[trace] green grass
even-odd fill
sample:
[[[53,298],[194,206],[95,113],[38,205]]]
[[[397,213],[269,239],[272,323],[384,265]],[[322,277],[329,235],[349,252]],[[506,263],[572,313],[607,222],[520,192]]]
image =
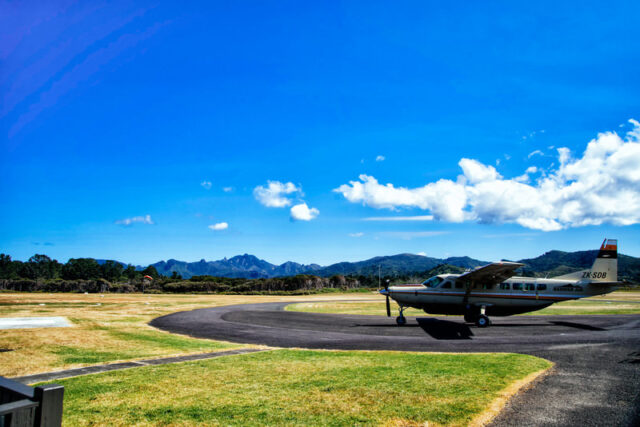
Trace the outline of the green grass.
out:
[[[284,425],[376,425],[394,422],[422,423],[426,422],[450,425],[466,425],[508,386],[515,381],[550,366],[550,362],[532,356],[512,354],[466,354],[462,355],[389,352],[347,352],[279,350],[202,361],[132,369],[55,381],[65,386],[64,424],[69,426],[84,425]]]

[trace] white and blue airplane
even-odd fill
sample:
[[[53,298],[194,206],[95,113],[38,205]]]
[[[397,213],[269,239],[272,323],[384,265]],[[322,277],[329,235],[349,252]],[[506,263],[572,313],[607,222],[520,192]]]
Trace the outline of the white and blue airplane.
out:
[[[461,274],[442,274],[434,276],[420,284],[403,284],[384,288],[380,293],[386,296],[387,316],[391,316],[390,297],[399,304],[399,316],[395,319],[399,326],[407,323],[402,311],[409,307],[421,309],[429,314],[464,315],[465,322],[474,323],[479,327],[488,327],[491,323],[489,316],[506,316],[539,310],[549,306],[553,303],[604,294],[611,292],[621,283],[617,281],[617,239],[604,239],[596,259],[590,269],[551,278],[517,277],[514,272],[525,264],[504,261],[489,264]]]

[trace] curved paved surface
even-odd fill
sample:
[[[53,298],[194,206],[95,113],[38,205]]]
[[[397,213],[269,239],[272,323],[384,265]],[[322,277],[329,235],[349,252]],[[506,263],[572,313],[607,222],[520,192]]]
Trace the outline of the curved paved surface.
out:
[[[442,319],[408,317],[408,326],[397,327],[394,318],[376,316],[320,314],[284,311],[285,303],[266,303],[218,307],[171,314],[152,320],[151,325],[168,331],[197,337],[282,347],[295,347],[325,349],[347,349],[464,352],[513,352],[531,354],[556,362],[555,370],[534,387],[516,396],[494,421],[493,425],[640,425],[640,315],[554,316],[493,317],[493,327],[482,329],[466,326],[458,316]]]

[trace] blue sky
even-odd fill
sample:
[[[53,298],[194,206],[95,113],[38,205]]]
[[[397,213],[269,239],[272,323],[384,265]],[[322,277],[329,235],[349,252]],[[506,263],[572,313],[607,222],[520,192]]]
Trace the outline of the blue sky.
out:
[[[448,4],[425,2],[138,2],[60,1],[47,4],[0,3],[0,198],[0,251],[22,260],[41,252],[60,260],[86,256],[146,264],[163,259],[212,260],[248,252],[274,263],[288,261],[325,264],[407,252],[439,257],[466,255],[486,260],[532,257],[551,249],[582,250],[596,248],[605,237],[619,239],[621,252],[640,257],[640,127],[640,42],[638,2],[540,2],[525,5],[508,2]]]

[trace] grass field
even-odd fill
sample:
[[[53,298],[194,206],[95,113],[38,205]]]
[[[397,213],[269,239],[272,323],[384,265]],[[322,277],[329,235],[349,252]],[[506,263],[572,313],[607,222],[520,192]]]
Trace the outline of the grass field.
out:
[[[356,299],[370,295],[324,295],[289,297],[208,295],[185,295],[91,294],[0,293],[0,317],[64,316],[73,323],[73,327],[0,330],[0,375],[17,376],[102,363],[145,358],[198,353],[243,347],[242,345],[170,334],[148,326],[147,322],[156,317],[174,312],[214,306],[259,302],[343,298]]]
[[[570,315],[583,314],[587,315],[608,314],[640,314],[640,292],[634,292],[622,291],[600,296],[558,303],[542,310],[531,312],[523,315]],[[385,299],[381,296],[375,299],[371,298],[367,301],[347,301],[300,303],[287,306],[285,310],[308,312],[346,314],[377,315],[386,315]],[[407,309],[404,313],[408,316],[429,316],[424,311],[415,309]],[[397,304],[392,303],[392,315],[397,316]]]
[[[135,368],[55,381],[65,386],[64,425],[270,425],[274,424],[383,425],[465,425],[487,419],[498,411],[510,396],[539,373],[551,366],[550,362],[530,356],[510,354],[424,354],[397,352],[347,352],[292,350],[268,350],[264,352],[193,362]],[[242,347],[238,344],[197,339],[162,332],[146,325],[152,318],[173,312],[220,305],[283,301],[333,300],[342,304],[347,300],[370,301],[372,294],[358,294],[299,296],[134,295],[0,293],[0,317],[63,316],[73,322],[74,327],[0,330],[0,351],[0,375],[14,376],[117,361],[205,352]]]
[[[518,389],[513,383],[551,366],[550,362],[530,356],[511,354],[467,354],[463,355],[392,352],[355,352],[274,350],[265,352],[203,361],[133,369],[56,381],[65,386],[64,424],[69,426],[86,425],[398,425],[467,425],[482,414],[497,399],[503,400]]]

